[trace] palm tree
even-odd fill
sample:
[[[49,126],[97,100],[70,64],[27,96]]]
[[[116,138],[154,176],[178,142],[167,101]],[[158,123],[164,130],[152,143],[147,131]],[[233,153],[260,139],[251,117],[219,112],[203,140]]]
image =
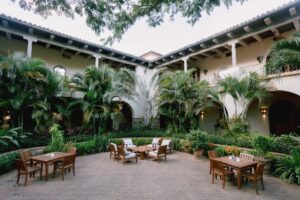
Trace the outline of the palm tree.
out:
[[[49,98],[57,93],[59,84],[59,81],[56,75],[50,70],[46,67],[44,62],[40,60],[36,59],[31,59],[26,57],[21,53],[16,53],[4,58],[3,57],[0,63],[1,72],[0,75],[0,106],[6,109],[11,111],[13,117],[17,122],[18,126],[23,127],[23,118],[25,110],[30,107],[34,109],[32,118],[36,120],[38,126],[39,124],[40,119],[35,117],[35,108],[43,103],[47,103]],[[46,111],[39,116],[47,115],[48,109],[45,110],[46,106],[44,105],[42,110]],[[39,113],[41,110],[41,106],[39,106]]]
[[[300,69],[300,32],[295,32],[290,38],[281,40],[273,44],[269,55],[269,60],[267,61],[266,68],[267,74],[275,74],[280,73],[284,70],[282,69],[287,66],[292,70]]]
[[[85,92],[85,94],[82,102],[82,106],[84,114],[84,122],[88,125],[93,128],[93,133],[97,133],[102,132],[107,129],[107,124],[109,119],[115,118],[115,112],[118,112],[114,105],[114,100],[117,98],[121,98],[132,99],[132,95],[134,94],[135,84],[135,78],[134,73],[127,69],[123,68],[116,70],[112,69],[107,65],[102,65],[98,68],[91,66],[85,70],[84,75],[76,74],[72,77],[71,81],[77,85],[77,89],[81,91]]]
[[[200,81],[198,82],[193,79],[192,74],[195,70],[191,69],[186,72],[180,71],[166,71],[160,74],[158,82],[158,88],[156,92],[156,96],[157,104],[159,108],[159,114],[163,115],[169,118],[173,123],[174,128],[180,132],[188,130],[195,127],[198,121],[198,115],[202,109],[212,104],[209,98],[210,89],[207,81]]]
[[[243,76],[240,79],[236,77],[229,76],[223,79],[220,79],[217,84],[218,95],[214,99],[224,105],[224,97],[226,94],[230,95],[233,99],[235,107],[235,118],[242,123],[246,124],[246,111],[249,104],[257,98],[259,105],[261,105],[266,102],[270,96],[269,86],[267,81],[261,77],[259,77],[257,73],[251,72],[249,75]],[[226,118],[229,123],[230,121],[225,111],[224,113]],[[242,109],[238,114],[238,105]]]

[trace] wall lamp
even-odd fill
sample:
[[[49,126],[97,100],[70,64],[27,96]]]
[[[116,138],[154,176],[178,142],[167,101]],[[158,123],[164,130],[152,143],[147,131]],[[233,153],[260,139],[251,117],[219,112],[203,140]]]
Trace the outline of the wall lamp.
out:
[[[267,115],[267,108],[260,108],[260,111],[263,116]]]
[[[203,117],[204,115],[204,111],[200,111],[200,116]]]
[[[208,71],[209,70],[205,69],[203,71],[205,76],[206,74],[207,76]]]
[[[264,56],[259,56],[255,59],[260,63],[262,63],[262,62],[264,58]]]

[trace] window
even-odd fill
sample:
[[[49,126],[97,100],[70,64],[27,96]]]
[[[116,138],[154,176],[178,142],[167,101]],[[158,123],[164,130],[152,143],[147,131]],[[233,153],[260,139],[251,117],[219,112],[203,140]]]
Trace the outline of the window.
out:
[[[67,75],[66,74],[66,68],[61,65],[58,65],[53,68],[54,72],[55,72],[63,76]]]

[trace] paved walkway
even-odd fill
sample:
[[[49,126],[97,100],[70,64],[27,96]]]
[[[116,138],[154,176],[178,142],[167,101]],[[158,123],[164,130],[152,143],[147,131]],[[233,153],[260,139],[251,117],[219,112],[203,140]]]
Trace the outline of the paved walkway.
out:
[[[186,200],[191,199],[203,200],[214,199],[242,200],[246,199],[253,200],[267,199],[274,200],[278,199],[293,200],[291,199],[300,200],[300,186],[287,184],[277,178],[266,176],[265,181],[266,191],[259,189],[260,195],[257,196],[253,187],[250,183],[239,190],[229,182],[225,182],[227,183],[224,191],[219,180],[211,185],[211,176],[208,175],[209,163],[207,160],[195,160],[193,156],[185,153],[173,152],[168,158],[167,162],[162,161],[159,164],[151,160],[139,160],[137,164],[133,161],[124,166],[120,163],[109,159],[109,154],[105,153],[79,157],[76,164],[76,177],[72,173],[65,175],[65,182],[61,181],[60,173],[56,178],[50,178],[48,182],[42,181],[37,178],[29,180],[27,187],[15,184],[16,176],[16,170],[0,176],[0,200],[28,199],[32,200],[37,199],[41,200],[64,199],[74,200],[77,199],[85,200],[112,199],[128,199],[132,200],[149,199],[182,199]],[[24,178],[19,181],[23,182]]]

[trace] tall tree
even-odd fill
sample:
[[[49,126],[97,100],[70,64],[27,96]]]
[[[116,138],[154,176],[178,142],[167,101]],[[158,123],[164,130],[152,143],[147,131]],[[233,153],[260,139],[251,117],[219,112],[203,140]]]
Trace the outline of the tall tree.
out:
[[[105,30],[109,30],[112,32],[112,36],[108,38],[109,43],[115,39],[121,39],[122,35],[138,20],[145,17],[148,25],[155,27],[161,24],[165,20],[165,16],[169,15],[170,19],[174,20],[175,15],[180,14],[187,19],[187,22],[194,25],[202,15],[203,10],[209,13],[216,7],[219,6],[223,3],[228,7],[234,2],[243,2],[246,0],[109,0],[111,1],[103,0],[43,0],[10,0],[17,3],[24,9],[31,10],[43,16],[47,16],[55,13],[64,14],[68,17],[72,17],[73,19],[75,13],[82,15],[86,15],[86,23],[92,30],[98,34]]]

